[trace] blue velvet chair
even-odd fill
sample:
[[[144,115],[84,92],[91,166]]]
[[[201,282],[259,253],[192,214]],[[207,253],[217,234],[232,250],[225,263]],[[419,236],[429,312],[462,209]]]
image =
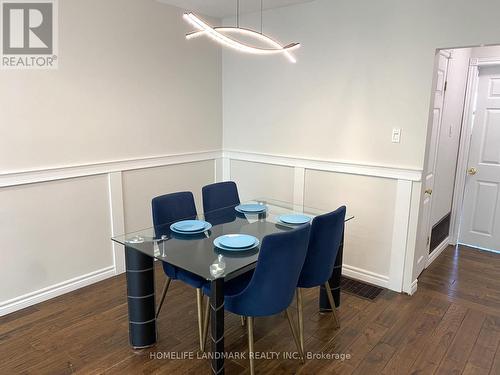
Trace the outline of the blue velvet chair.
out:
[[[156,238],[170,233],[169,225],[165,225],[175,221],[189,219],[195,219],[197,215],[196,208],[192,192],[178,192],[157,197],[152,200],[152,215]],[[194,274],[174,266],[166,262],[162,262],[163,268],[167,278],[163,290],[159,305],[156,314],[157,318],[163,305],[171,280],[180,280],[189,285],[196,288],[198,320],[198,325],[200,344],[200,350],[204,351],[204,341],[202,340],[203,332],[203,325],[202,306],[203,300],[202,287],[207,281]]]
[[[317,216],[312,221],[310,236],[307,254],[297,285],[297,303],[299,326],[299,334],[302,352],[304,350],[303,327],[303,316],[302,295],[301,288],[311,288],[321,286],[325,286],[326,291],[329,302],[332,308],[332,316],[336,328],[340,327],[338,318],[336,314],[334,301],[328,281],[331,276],[342,238],[344,227],[344,223],[346,212],[346,207],[342,206],[333,212]]]
[[[204,213],[205,213],[227,207],[239,205],[240,204],[240,200],[236,184],[232,181],[228,181],[224,182],[216,183],[207,185],[202,188],[203,205]]]
[[[285,311],[291,331],[303,362],[304,357],[288,308],[293,299],[298,280],[306,255],[309,237],[310,225],[308,224],[286,232],[272,234],[265,237],[262,242],[256,267],[253,273],[247,273],[227,282],[224,287],[225,295],[224,305],[226,310],[238,315],[247,317],[247,323],[249,352],[254,352],[253,325],[255,317],[269,316]],[[250,373],[254,375],[254,364],[252,355],[249,355],[250,361]],[[210,294],[210,285],[206,284],[202,289],[205,294]],[[204,339],[207,331],[208,324],[204,328]],[[204,318],[208,318],[208,312]]]

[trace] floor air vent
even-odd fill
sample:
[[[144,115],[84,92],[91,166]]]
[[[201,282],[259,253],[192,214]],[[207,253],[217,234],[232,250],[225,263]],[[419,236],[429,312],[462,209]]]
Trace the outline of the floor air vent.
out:
[[[383,290],[382,288],[368,284],[363,282],[348,278],[343,276],[341,280],[341,288],[342,292],[344,292],[355,295],[359,297],[364,298],[370,300],[375,300],[377,297]]]

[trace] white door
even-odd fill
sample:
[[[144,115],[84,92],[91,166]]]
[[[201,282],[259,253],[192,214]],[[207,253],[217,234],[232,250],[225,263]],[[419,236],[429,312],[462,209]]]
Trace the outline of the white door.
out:
[[[432,191],[434,182],[438,143],[442,119],[448,65],[450,54],[446,51],[439,51],[437,58],[437,68],[434,79],[434,99],[431,123],[432,126],[428,153],[423,183],[422,204],[422,211],[419,238],[416,248],[416,260],[414,274],[419,275],[425,267],[428,258],[430,245],[431,219]]]
[[[479,81],[477,95],[477,100],[471,138],[468,166],[468,172],[460,233],[460,243],[485,249],[500,251],[500,66],[481,67],[479,71]]]

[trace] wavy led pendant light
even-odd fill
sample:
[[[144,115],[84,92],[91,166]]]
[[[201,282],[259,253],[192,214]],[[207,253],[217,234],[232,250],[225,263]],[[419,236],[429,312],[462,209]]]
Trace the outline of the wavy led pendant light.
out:
[[[290,52],[300,47],[300,43],[293,43],[283,46],[269,37],[262,33],[262,1],[261,4],[261,32],[239,27],[239,0],[238,0],[237,21],[237,27],[213,27],[192,13],[185,13],[183,17],[187,21],[197,29],[197,30],[186,35],[186,39],[191,39],[202,35],[206,35],[217,42],[227,47],[240,51],[253,54],[265,55],[282,54],[286,56],[290,62],[295,63],[296,59]],[[262,48],[249,45],[241,42],[236,39],[229,36],[231,34],[237,34],[252,38],[268,45],[270,48]]]

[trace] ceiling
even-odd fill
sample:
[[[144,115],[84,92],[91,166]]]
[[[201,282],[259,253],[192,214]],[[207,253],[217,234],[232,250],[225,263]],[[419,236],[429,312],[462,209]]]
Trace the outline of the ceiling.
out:
[[[234,16],[236,12],[236,0],[157,0],[160,2],[168,4],[197,13],[209,16],[220,18],[230,16]],[[270,9],[293,5],[296,4],[309,2],[315,0],[263,0],[264,9]],[[260,0],[240,0],[240,13],[250,13],[260,11]]]

